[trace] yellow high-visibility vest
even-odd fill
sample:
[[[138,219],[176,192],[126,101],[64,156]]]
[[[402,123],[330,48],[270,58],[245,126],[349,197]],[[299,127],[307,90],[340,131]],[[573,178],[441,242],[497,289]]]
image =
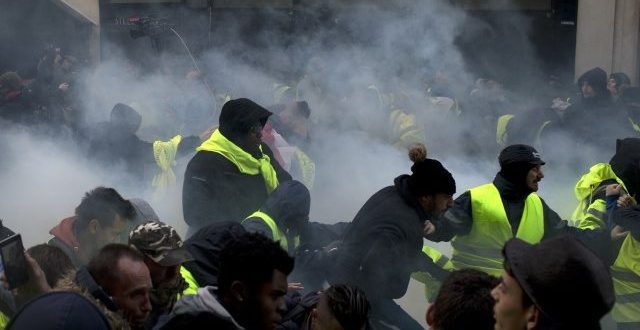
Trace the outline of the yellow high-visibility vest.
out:
[[[496,133],[496,141],[499,146],[504,147],[505,147],[507,142],[508,136],[507,131],[507,127],[509,123],[515,116],[512,114],[507,114],[499,117],[497,122]]]
[[[177,135],[167,142],[161,141],[155,141],[153,144],[154,159],[159,169],[158,173],[154,178],[151,185],[158,191],[163,192],[167,191],[168,188],[176,185],[176,177],[173,170],[173,166],[175,166],[175,160],[178,148],[183,136]]]
[[[628,234],[623,242],[617,257],[611,268],[611,272],[616,296],[616,303],[614,306],[612,314],[613,318],[618,324],[618,329],[640,329],[640,242],[634,239],[631,234]]]
[[[463,236],[456,236],[452,241],[453,252],[452,261],[455,269],[474,268],[494,276],[500,276],[503,268],[503,257],[501,252],[504,245],[508,240],[514,237],[512,228],[509,222],[498,189],[491,183],[471,189],[472,218],[473,222],[470,234]],[[544,213],[541,199],[535,193],[531,193],[526,199],[521,221],[515,237],[532,244],[540,242],[544,235]]]
[[[301,180],[304,185],[310,190],[312,189],[314,184],[315,180],[316,167],[314,162],[308,155],[298,148],[297,147],[295,153],[294,151],[294,156],[298,163],[300,168],[301,174]]]
[[[197,294],[197,290],[199,289],[199,286],[197,282],[189,270],[183,266],[181,266],[180,269],[180,274],[188,285],[188,287],[180,294],[179,295],[179,299],[181,296],[188,295],[193,295]]]
[[[272,234],[272,238],[275,242],[279,242],[280,245],[285,251],[292,252],[294,251],[289,251],[289,247],[287,237],[284,231],[280,229],[275,221],[269,215],[265,213],[260,211],[256,211],[244,220],[243,222],[251,218],[258,218],[262,220],[269,228]],[[294,248],[297,248],[299,246],[300,242],[299,236],[294,237]]]
[[[433,302],[439,290],[442,283],[427,273],[425,272],[416,272],[411,275],[414,279],[424,284],[425,286],[425,296],[429,302]],[[445,270],[449,271],[455,269],[450,259],[446,256],[436,249],[427,245],[424,245],[422,251],[426,257],[431,259],[437,266]]]
[[[624,183],[618,178],[609,164],[605,163],[599,163],[592,166],[588,173],[584,174],[576,184],[575,189],[575,195],[579,202],[579,204],[574,211],[572,215],[572,225],[582,229],[593,229],[605,227],[606,219],[606,199],[594,199],[593,197],[603,181],[610,180],[614,180],[626,190]],[[599,189],[605,189],[604,186]]]

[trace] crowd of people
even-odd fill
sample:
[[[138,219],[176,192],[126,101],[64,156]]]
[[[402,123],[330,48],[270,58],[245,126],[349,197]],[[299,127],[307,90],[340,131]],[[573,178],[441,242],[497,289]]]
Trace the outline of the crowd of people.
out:
[[[430,305],[424,306],[426,322],[434,330],[469,329],[599,329],[601,320],[610,312],[618,329],[640,329],[640,209],[634,197],[640,189],[639,91],[625,74],[592,69],[577,79],[580,95],[577,100],[554,95],[546,107],[525,110],[510,106],[508,94],[498,81],[480,78],[467,94],[438,75],[429,82],[424,95],[419,98],[373,85],[348,91],[357,97],[373,99],[372,115],[387,118],[390,125],[382,132],[359,122],[359,129],[409,153],[412,173],[399,175],[392,184],[371,195],[351,221],[328,224],[310,220],[311,192],[317,179],[311,138],[312,108],[321,107],[317,95],[329,92],[309,75],[294,84],[274,84],[274,106],[265,107],[247,98],[226,99],[221,107],[198,112],[202,118],[184,117],[200,125],[217,115],[217,124],[199,134],[174,136],[165,141],[145,141],[138,136],[143,115],[132,105],[117,103],[111,111],[109,120],[87,131],[72,93],[75,58],[50,50],[38,64],[38,77],[31,81],[11,72],[0,75],[0,117],[5,125],[62,127],[86,143],[87,157],[158,189],[176,186],[175,161],[188,159],[182,185],[182,207],[188,231],[181,235],[144,200],[124,197],[114,188],[98,187],[86,193],[72,215],[52,228],[49,242],[26,249],[28,280],[16,288],[5,277],[0,295],[1,326],[7,329],[306,329],[318,330],[423,329],[394,300],[404,297],[412,278],[424,283]],[[597,162],[576,182],[576,207],[570,219],[563,219],[537,193],[544,177],[542,152],[558,133],[573,137],[572,143],[606,150],[615,143],[615,153],[609,162]],[[499,149],[499,170],[493,181],[467,190],[453,199],[458,189],[453,174],[439,161],[428,157],[426,146],[437,127],[443,120],[476,122],[468,152],[490,154],[486,149]],[[432,242],[451,242],[452,255],[436,250]],[[0,233],[5,238],[15,235],[8,225]],[[321,92],[302,98],[311,89]]]

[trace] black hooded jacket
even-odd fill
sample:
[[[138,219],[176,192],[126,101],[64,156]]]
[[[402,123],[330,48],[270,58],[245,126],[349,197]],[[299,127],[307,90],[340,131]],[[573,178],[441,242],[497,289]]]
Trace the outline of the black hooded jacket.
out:
[[[242,226],[237,222],[222,222],[206,226],[198,231],[191,237],[184,242],[186,249],[190,252],[194,259],[183,264],[183,267],[187,268],[197,282],[199,287],[212,286],[217,286],[217,281],[219,270],[219,258],[221,250],[225,247],[227,243],[246,232]]]
[[[614,106],[612,97],[610,93],[607,89],[607,77],[606,72],[599,68],[595,68],[583,74],[578,80],[578,88],[582,86],[583,82],[587,82],[594,90],[595,96],[588,98],[583,97],[566,109],[561,125],[579,141],[588,144],[598,146],[609,146],[614,139],[628,136],[633,133],[625,112]]]
[[[629,194],[638,198],[637,194],[640,193],[640,138],[627,138],[616,141],[616,152],[609,163],[614,172],[624,183]]]
[[[466,191],[454,200],[454,205],[445,214],[434,222],[437,231],[425,238],[436,242],[449,241],[456,236],[463,236],[469,234],[473,224],[471,195],[470,191]],[[544,224],[544,233],[543,240],[566,234],[575,236],[582,241],[594,251],[598,251],[603,260],[608,260],[608,237],[603,230],[581,230],[570,226],[566,220],[562,220],[559,215],[548,206],[544,200],[540,197],[543,206]],[[515,184],[504,178],[502,174],[498,173],[493,182],[499,192],[514,238],[518,230],[524,209],[525,201],[531,191],[522,185],[525,183]]]
[[[295,236],[300,234],[301,229],[307,224],[310,207],[310,195],[308,189],[301,183],[294,180],[281,183],[276,190],[274,190],[260,210],[271,217],[281,230],[288,232],[287,239],[288,242],[293,242]],[[243,222],[243,226],[250,232],[257,232],[273,239],[272,232],[262,219],[253,217]],[[290,244],[290,250],[294,248],[293,244]],[[298,230],[287,231],[293,228]]]
[[[187,165],[185,174],[182,198],[183,204],[183,212],[185,220],[192,228],[197,229],[211,223],[225,221],[241,221],[262,206],[268,196],[266,186],[262,175],[249,175],[241,173],[237,166],[218,153],[205,151],[198,151]],[[245,99],[228,101],[223,108],[220,117],[220,131],[224,136],[233,141],[233,136],[245,134],[256,121],[264,125],[271,113],[257,104]],[[280,183],[291,179],[290,175],[278,164],[270,149],[263,143],[262,150],[270,158]]]
[[[120,169],[131,177],[141,181],[145,179],[145,167],[155,167],[153,143],[141,140],[136,134],[141,124],[142,117],[135,109],[123,104],[119,103],[112,109],[110,121],[98,124],[96,130],[90,139],[90,144],[88,152],[88,157],[110,168]],[[177,149],[177,158],[192,152],[200,141],[198,137],[192,136],[183,138]]]
[[[438,278],[444,278],[447,272],[439,269],[422,256],[424,222],[432,216],[426,213],[409,189],[409,175],[402,175],[395,179],[394,185],[382,189],[373,195],[363,206],[345,232],[342,243],[338,249],[331,282],[355,285],[364,290],[367,296],[374,305],[376,301],[401,298],[406,293],[411,273],[418,271],[426,271]]]

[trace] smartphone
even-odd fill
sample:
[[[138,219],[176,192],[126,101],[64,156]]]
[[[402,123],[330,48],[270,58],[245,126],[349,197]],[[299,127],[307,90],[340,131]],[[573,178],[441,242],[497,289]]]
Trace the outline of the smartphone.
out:
[[[0,256],[5,277],[11,289],[17,288],[26,283],[29,279],[28,267],[26,259],[24,255],[24,249],[20,233],[13,235],[0,242]]]

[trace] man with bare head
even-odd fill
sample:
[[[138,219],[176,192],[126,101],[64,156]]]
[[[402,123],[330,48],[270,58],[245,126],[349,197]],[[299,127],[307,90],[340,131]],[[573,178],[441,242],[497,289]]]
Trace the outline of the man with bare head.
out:
[[[149,270],[145,264],[142,254],[134,249],[125,245],[111,244],[104,247],[91,261],[86,269],[95,282],[115,307],[121,311],[132,328],[141,328],[151,311],[151,306],[149,295],[152,285]],[[82,278],[83,270],[81,269],[76,277],[80,285],[88,284],[88,278]],[[99,298],[108,308],[112,308],[108,300],[104,301],[104,297]],[[100,295],[97,290],[91,290],[90,286],[86,288],[95,295]]]

